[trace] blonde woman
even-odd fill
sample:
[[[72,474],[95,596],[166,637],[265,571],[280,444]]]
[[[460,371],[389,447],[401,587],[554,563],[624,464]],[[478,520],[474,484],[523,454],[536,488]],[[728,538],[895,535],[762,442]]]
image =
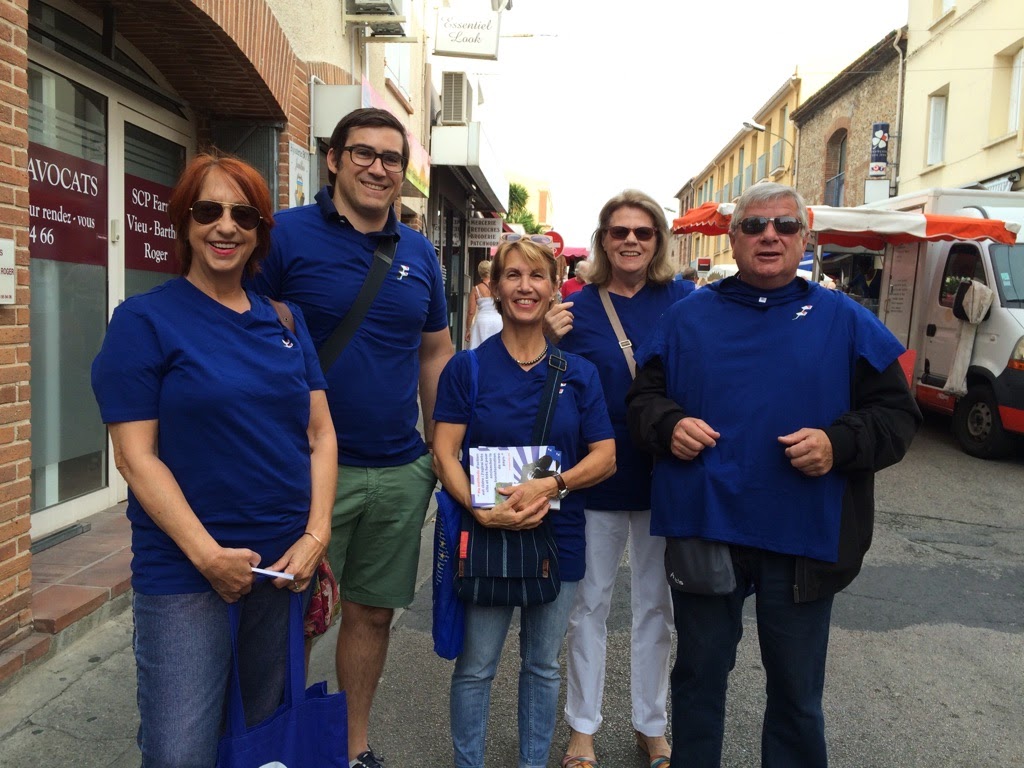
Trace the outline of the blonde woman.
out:
[[[471,349],[475,349],[486,339],[502,330],[502,318],[496,309],[489,284],[491,269],[491,262],[486,260],[480,263],[477,270],[480,281],[474,288],[470,295],[469,308],[467,318],[467,328],[465,339]]]

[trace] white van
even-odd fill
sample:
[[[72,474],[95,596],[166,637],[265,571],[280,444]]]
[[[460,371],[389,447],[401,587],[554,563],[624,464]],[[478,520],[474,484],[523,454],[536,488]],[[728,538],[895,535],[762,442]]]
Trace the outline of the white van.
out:
[[[1002,457],[1014,449],[1013,435],[1024,435],[1024,227],[1013,246],[984,241],[928,242],[889,247],[885,255],[878,315],[908,349],[917,352],[911,386],[921,407],[952,414],[954,435],[968,454],[984,458]],[[861,207],[988,218],[1024,224],[1024,193],[958,189],[928,189]],[[995,293],[989,312],[978,326],[968,370],[966,394],[960,396],[944,391],[957,347],[962,322],[953,315],[959,283],[968,279],[982,282]]]

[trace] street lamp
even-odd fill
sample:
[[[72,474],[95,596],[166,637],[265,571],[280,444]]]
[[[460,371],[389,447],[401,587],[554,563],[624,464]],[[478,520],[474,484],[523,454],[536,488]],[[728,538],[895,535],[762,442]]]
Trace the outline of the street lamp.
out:
[[[764,133],[768,136],[772,136],[778,138],[789,146],[795,163],[796,149],[792,142],[783,136],[781,135],[772,133],[767,131],[766,126],[752,121],[744,121],[742,124],[744,128],[757,132]]]

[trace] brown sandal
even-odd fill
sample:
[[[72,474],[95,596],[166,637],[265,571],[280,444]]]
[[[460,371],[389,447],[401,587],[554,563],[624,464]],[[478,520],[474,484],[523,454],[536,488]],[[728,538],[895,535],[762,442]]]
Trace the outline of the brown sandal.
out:
[[[670,768],[670,757],[666,755],[655,755],[651,754],[647,741],[647,737],[639,731],[635,730],[637,748],[647,756],[650,768]]]

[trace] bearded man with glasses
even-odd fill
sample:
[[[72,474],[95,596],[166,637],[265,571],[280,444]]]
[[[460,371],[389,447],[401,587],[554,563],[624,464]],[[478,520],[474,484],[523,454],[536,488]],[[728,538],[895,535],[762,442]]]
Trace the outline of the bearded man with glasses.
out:
[[[801,195],[789,187],[767,182],[749,187],[737,202],[729,234],[739,274],[703,288],[669,309],[637,354],[638,376],[628,396],[628,420],[633,439],[656,457],[652,481],[652,533],[668,537],[666,564],[671,587],[678,646],[670,681],[674,768],[720,766],[727,683],[742,632],[742,608],[747,595],[756,594],[757,631],[766,678],[767,702],[762,734],[762,765],[795,768],[827,766],[822,697],[833,596],[855,579],[872,538],[874,473],[902,459],[922,419],[898,362],[904,348],[873,314],[842,294],[795,276],[808,239],[807,210]],[[719,569],[701,568],[680,579],[681,565],[693,564],[695,551]]]
[[[404,125],[387,111],[369,108],[349,112],[334,129],[327,158],[329,183],[316,196],[314,204],[279,212],[269,255],[252,286],[259,292],[300,305],[324,366],[329,387],[327,397],[338,436],[339,473],[328,555],[341,589],[341,620],[335,657],[339,686],[347,692],[349,715],[349,755],[353,768],[379,768],[381,762],[368,745],[368,721],[373,698],[384,666],[394,608],[408,606],[413,600],[421,530],[435,479],[428,449],[439,374],[453,353],[440,267],[434,248],[422,234],[399,222],[393,207],[400,195],[410,153]],[[377,269],[387,269],[359,323],[338,355],[324,353],[342,346],[334,334],[354,306],[370,276],[374,263],[383,261]],[[418,395],[425,418],[426,444],[417,429]]]

